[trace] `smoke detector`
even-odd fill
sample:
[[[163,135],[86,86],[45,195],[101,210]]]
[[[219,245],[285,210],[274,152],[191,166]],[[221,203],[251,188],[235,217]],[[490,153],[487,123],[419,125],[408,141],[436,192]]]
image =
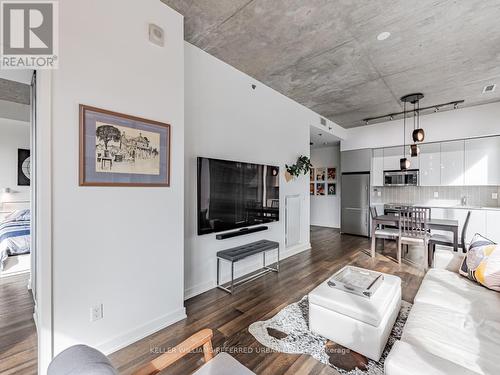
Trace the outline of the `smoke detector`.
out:
[[[491,85],[486,85],[483,89],[482,93],[484,94],[486,93],[490,93],[494,92],[496,88],[496,84],[489,84]]]

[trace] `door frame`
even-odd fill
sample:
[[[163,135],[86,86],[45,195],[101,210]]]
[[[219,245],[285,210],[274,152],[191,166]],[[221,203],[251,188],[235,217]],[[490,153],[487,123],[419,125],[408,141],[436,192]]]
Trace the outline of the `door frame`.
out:
[[[48,70],[38,70],[36,74],[35,133],[35,164],[36,198],[35,236],[37,256],[36,262],[35,281],[36,292],[35,321],[37,326],[38,352],[38,374],[46,374],[48,366],[52,360],[54,351],[53,338],[53,312],[52,235],[52,72]]]

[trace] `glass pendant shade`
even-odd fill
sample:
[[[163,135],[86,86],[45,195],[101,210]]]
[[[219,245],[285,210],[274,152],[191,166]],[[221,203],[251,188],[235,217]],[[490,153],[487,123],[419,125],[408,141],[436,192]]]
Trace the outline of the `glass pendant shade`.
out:
[[[400,167],[402,171],[409,169],[411,164],[409,159],[405,157],[400,159]]]
[[[413,141],[416,142],[422,142],[425,138],[425,133],[423,129],[419,128],[420,129],[415,129],[412,134]]]
[[[417,144],[414,144],[410,146],[411,157],[417,157],[419,155],[420,151],[420,150]]]

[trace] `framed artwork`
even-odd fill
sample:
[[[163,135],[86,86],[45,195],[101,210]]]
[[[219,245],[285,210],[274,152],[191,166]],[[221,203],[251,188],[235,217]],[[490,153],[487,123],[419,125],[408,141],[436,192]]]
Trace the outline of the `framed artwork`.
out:
[[[323,183],[316,183],[316,195],[320,195],[321,196],[325,195],[325,184]]]
[[[314,181],[315,173],[314,175],[315,171],[314,168],[310,168],[310,181],[312,182]]]
[[[331,182],[336,180],[336,168],[327,168],[327,181]]]
[[[329,196],[333,196],[336,195],[336,183],[328,183],[327,189],[327,193]]]
[[[80,104],[80,186],[170,186],[170,158],[171,128],[169,124],[159,122],[122,114]]]
[[[310,195],[314,195],[315,193],[315,188],[314,184],[315,185],[314,183],[310,183]]]
[[[316,181],[325,181],[326,177],[326,169],[324,168],[317,168],[315,169],[316,173]]]
[[[30,149],[18,149],[17,177],[18,183],[17,181],[18,186],[29,186],[30,184],[31,165],[30,156]]]

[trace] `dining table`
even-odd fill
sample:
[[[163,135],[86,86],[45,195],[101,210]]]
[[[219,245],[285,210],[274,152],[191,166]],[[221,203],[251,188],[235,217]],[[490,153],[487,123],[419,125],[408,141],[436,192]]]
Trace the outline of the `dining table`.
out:
[[[439,219],[431,218],[427,220],[427,225],[430,230],[437,230],[444,231],[452,233],[453,241],[453,250],[458,252],[458,234],[459,224],[458,220],[446,219]],[[399,216],[393,215],[385,214],[383,215],[379,215],[372,219],[372,228],[376,228],[377,225],[392,226],[399,227]]]

